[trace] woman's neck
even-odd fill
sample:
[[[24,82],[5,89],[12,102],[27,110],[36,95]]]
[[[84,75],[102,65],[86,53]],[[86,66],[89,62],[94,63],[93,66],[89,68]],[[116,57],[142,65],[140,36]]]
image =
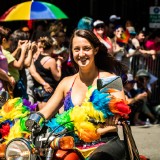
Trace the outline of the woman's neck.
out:
[[[80,80],[88,86],[93,84],[95,79],[99,78],[98,77],[99,71],[97,67],[95,65],[95,67],[91,69],[93,70],[79,70],[79,74],[78,72]]]

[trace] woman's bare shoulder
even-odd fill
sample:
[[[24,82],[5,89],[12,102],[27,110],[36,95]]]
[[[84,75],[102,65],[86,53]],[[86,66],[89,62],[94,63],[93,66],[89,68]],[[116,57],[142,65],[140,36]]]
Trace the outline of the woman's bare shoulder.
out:
[[[117,76],[113,73],[112,73],[101,70],[99,74],[100,78],[103,78],[113,76]]]
[[[64,90],[68,90],[68,88],[70,88],[74,82],[77,74],[70,76],[68,76],[62,79],[60,83],[62,84],[60,85],[64,85],[62,86],[66,89]]]

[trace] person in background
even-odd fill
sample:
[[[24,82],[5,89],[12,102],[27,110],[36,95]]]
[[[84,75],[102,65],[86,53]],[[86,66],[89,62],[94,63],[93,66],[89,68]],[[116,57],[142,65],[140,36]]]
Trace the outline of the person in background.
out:
[[[151,36],[150,34],[145,42],[145,45],[146,49],[151,50],[155,50],[157,55],[158,54],[160,53],[160,29],[157,29],[151,33]]]
[[[34,26],[33,24],[32,32],[30,36],[30,39],[33,43],[33,41],[37,41],[40,37],[46,36],[46,34],[48,27],[47,21],[43,20],[38,20],[34,21]]]
[[[136,78],[137,86],[134,87],[137,89],[138,93],[143,93],[148,95],[143,99],[143,106],[142,111],[144,115],[143,119],[149,118],[152,123],[156,122],[156,118],[154,114],[153,107],[150,102],[151,94],[152,94],[151,87],[149,83],[150,79],[150,75],[148,71],[144,69],[141,69],[137,71],[135,78]]]
[[[28,34],[29,40],[31,37],[31,31],[29,27],[27,26],[29,25],[23,25],[20,29],[20,31],[22,31]]]
[[[117,20],[118,22],[121,18],[122,17],[118,17],[118,16],[113,14],[114,15],[112,15],[109,17],[109,21],[116,24],[118,23]]]
[[[61,107],[60,103],[64,102],[64,111],[68,111],[68,110],[76,107],[82,108],[79,106],[83,105],[87,93],[91,87],[97,87],[97,80],[103,78],[114,79],[111,83],[117,78],[117,75],[120,75],[126,71],[125,67],[118,61],[117,61],[107,52],[107,48],[99,40],[93,32],[88,30],[75,30],[70,40],[70,48],[71,58],[77,71],[77,73],[71,76],[65,78],[60,82],[52,96],[46,104],[44,108],[41,109],[38,113],[42,114],[47,119],[51,118],[56,114],[58,109]],[[107,118],[106,122],[104,127],[97,128],[94,134],[99,134],[101,138],[97,141],[97,145],[101,143],[101,139],[103,142],[107,142],[107,138],[110,143],[105,143],[99,147],[103,150],[101,151],[98,150],[98,148],[94,152],[89,159],[96,159],[97,154],[101,153],[102,158],[103,157],[103,152],[114,159],[118,159],[120,160],[124,159],[125,155],[125,150],[123,144],[121,143],[117,133],[117,129],[116,124],[120,116],[115,114],[115,116]],[[125,100],[125,97],[122,84],[121,77],[119,80],[119,89],[116,89],[116,91],[111,93],[111,95],[121,100]],[[90,139],[91,134],[87,132],[85,135]],[[85,142],[81,141],[82,145],[84,146]],[[113,155],[110,150],[114,151]],[[101,157],[98,156],[98,159],[101,159]],[[84,136],[84,132],[83,134],[78,134]],[[104,141],[102,140],[104,137]]]
[[[110,38],[106,36],[106,30],[105,23],[104,22],[100,20],[96,20],[95,22],[94,20],[93,27],[93,31],[94,33],[103,44],[107,47],[108,51],[108,52],[112,54],[113,50],[113,48],[112,43]]]
[[[16,42],[18,43],[14,49],[10,49],[14,46],[13,40],[14,42],[15,38],[16,37],[12,37],[11,30],[8,28],[4,28],[6,27],[1,26],[1,31],[3,31],[2,41],[1,42],[2,51],[6,58],[7,58],[8,64],[9,76],[10,74],[13,78],[14,76],[15,83],[16,81],[15,86],[13,91],[13,95],[14,97],[21,96],[21,93],[19,96],[18,87],[18,82],[20,78],[20,76],[19,71],[23,68],[25,56],[26,51],[28,46],[28,42],[26,40],[25,42],[20,40],[20,41]],[[20,56],[16,57],[17,53]]]
[[[26,66],[27,67],[31,64],[32,54],[32,49],[31,44],[29,40],[29,34],[19,29],[17,29],[12,33],[10,37],[11,43],[9,50],[12,54],[15,59],[19,62],[19,68],[20,66],[19,70],[18,68],[19,78],[16,84],[14,91],[14,97],[21,97],[27,99],[28,99],[27,90],[27,78],[25,70]]]
[[[127,76],[127,81],[124,85],[124,90],[126,97],[127,102],[128,100],[128,104],[131,108],[131,112],[129,116],[130,117],[130,121],[131,125],[145,125],[145,122],[140,119],[140,114],[142,113],[142,109],[143,101],[147,96],[147,93],[146,92],[142,93],[138,93],[138,92],[134,87],[134,86],[136,82],[136,80],[134,79],[132,74],[128,73]]]
[[[93,18],[85,16],[83,17],[79,20],[77,25],[77,29],[81,29],[92,30],[93,28]]]
[[[109,19],[106,21],[108,21],[107,25],[108,23],[107,27],[108,25],[107,36],[112,39],[114,36],[114,30],[116,25],[117,27],[117,25],[122,23],[120,23],[121,17],[119,17],[116,15],[110,15]]]
[[[139,54],[146,55],[151,55],[153,60],[156,58],[156,50],[154,49],[145,48],[145,43],[144,45],[145,41],[145,32],[143,30],[139,30],[141,31],[137,32],[136,36],[131,39],[133,47],[134,50],[135,48],[136,52],[138,52]]]
[[[66,34],[66,29],[64,25],[61,21],[58,20],[51,24],[50,28],[49,26],[49,31],[50,35],[54,41],[55,42],[53,52],[53,57],[57,59],[60,58],[64,59],[63,60],[62,65],[62,74],[61,79],[67,76],[69,76],[73,74],[74,74],[75,71],[74,70],[73,66],[70,61],[70,57],[68,49],[69,46],[68,42],[68,38]]]
[[[41,47],[43,48],[43,52],[40,52],[39,56],[38,57],[34,62],[34,63],[36,70],[39,74],[44,79],[44,83],[43,85],[36,81],[36,79],[35,78],[34,85],[34,93],[36,98],[39,103],[38,104],[39,110],[40,110],[44,107],[46,103],[52,95],[57,86],[58,83],[61,78],[62,74],[61,67],[62,69],[62,61],[64,61],[60,58],[56,59],[52,57],[54,46],[54,42],[52,38],[47,36],[45,37],[41,37],[39,40],[40,44],[41,42]],[[46,81],[53,89],[52,91],[46,92],[44,88]]]
[[[0,91],[7,89],[5,87],[5,82],[9,84],[12,88],[14,88],[15,82],[14,78],[8,75],[8,64],[7,59],[3,54],[1,48],[0,46]],[[0,45],[1,43],[1,33],[0,35]]]
[[[113,56],[114,56],[116,60],[120,61],[120,62],[125,64],[128,68],[128,72],[129,72],[131,67],[130,59],[131,58],[127,57],[128,53],[127,48],[128,44],[128,40],[126,38],[126,41],[123,37],[125,33],[127,38],[128,36],[122,25],[117,25],[116,27],[115,25],[114,33],[114,37],[110,40],[112,40],[113,50]]]

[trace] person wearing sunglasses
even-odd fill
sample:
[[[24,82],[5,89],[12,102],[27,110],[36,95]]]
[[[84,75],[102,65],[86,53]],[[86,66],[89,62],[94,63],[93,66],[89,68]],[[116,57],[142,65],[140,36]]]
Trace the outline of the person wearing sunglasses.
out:
[[[94,33],[98,38],[107,48],[109,53],[112,53],[113,51],[112,43],[109,37],[107,37],[106,32],[106,26],[104,22],[100,20],[96,20],[95,22],[94,20],[93,27],[93,31]]]

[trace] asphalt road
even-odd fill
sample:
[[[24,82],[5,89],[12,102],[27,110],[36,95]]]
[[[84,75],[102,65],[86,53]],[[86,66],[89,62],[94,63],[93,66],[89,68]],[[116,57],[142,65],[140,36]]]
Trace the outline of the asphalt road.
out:
[[[152,125],[148,127],[142,126],[131,126],[132,134],[136,143],[137,147],[139,151],[140,155],[144,155],[145,156],[151,160],[160,160],[160,125]],[[123,136],[121,126],[119,126],[119,134],[121,138],[121,140]]]

